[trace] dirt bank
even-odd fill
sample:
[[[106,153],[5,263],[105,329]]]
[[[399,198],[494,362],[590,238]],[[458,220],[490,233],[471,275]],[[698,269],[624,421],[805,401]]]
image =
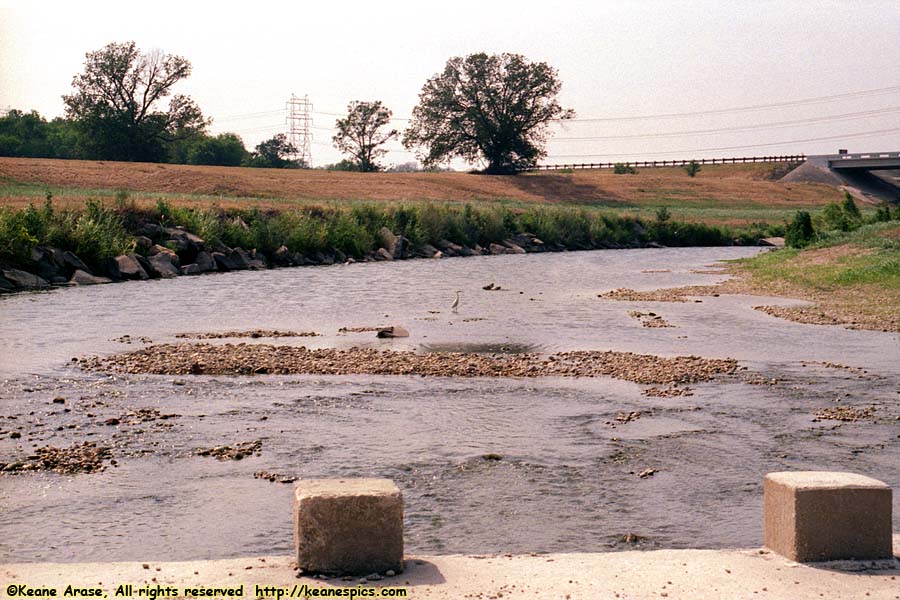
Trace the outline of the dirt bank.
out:
[[[703,302],[702,297],[726,294],[738,294],[788,298],[802,300],[810,304],[794,306],[762,305],[753,307],[773,316],[807,324],[838,325],[851,329],[891,332],[900,332],[900,291],[886,282],[824,285],[810,277],[805,278],[800,275],[812,268],[833,269],[843,268],[847,260],[867,255],[868,250],[847,244],[805,251],[787,260],[782,270],[774,275],[754,268],[752,261],[728,265],[721,273],[733,276],[720,284],[704,286],[690,286],[642,291],[625,288],[619,288],[598,294],[599,299],[630,302]],[[889,236],[896,230],[887,230],[884,235]]]

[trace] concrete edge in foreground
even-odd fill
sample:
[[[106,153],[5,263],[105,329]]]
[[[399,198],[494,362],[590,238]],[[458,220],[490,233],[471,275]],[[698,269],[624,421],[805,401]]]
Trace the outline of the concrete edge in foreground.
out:
[[[261,557],[189,562],[57,563],[24,563],[0,565],[4,596],[9,598],[9,584],[24,584],[31,588],[57,588],[59,598],[67,585],[102,588],[111,599],[117,585],[132,584],[132,597],[137,598],[139,588],[175,587],[182,598],[184,587],[243,587],[243,598],[276,598],[275,593],[264,592],[264,588],[291,590],[306,584],[308,588],[343,587],[364,589],[381,588],[405,588],[408,598],[448,599],[469,598],[537,598],[602,600],[607,598],[689,600],[752,598],[756,599],[855,598],[900,600],[900,560],[799,564],[764,550],[670,550],[592,553],[511,555],[459,555],[407,557],[403,574],[374,581],[297,577],[295,558],[287,556]],[[895,557],[900,555],[900,534],[893,539]]]

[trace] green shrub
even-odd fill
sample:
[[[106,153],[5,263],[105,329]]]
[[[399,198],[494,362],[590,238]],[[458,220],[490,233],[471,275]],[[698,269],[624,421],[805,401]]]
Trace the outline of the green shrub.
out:
[[[417,227],[418,216],[416,207],[412,206],[399,205],[391,208],[387,217],[388,224],[387,226],[393,233],[404,236],[411,240]]]
[[[541,207],[529,208],[519,215],[519,222],[523,230],[530,232],[546,243],[561,243],[563,239],[556,220],[552,218],[548,209]]]
[[[347,211],[337,211],[329,223],[327,232],[328,246],[339,250],[348,256],[361,257],[374,249],[374,235],[368,231]]]
[[[667,207],[664,206],[657,209],[655,214],[657,222],[664,223],[670,220],[671,214]]]
[[[862,219],[862,215],[853,198],[849,192],[845,191],[845,197],[842,205],[842,209],[849,221],[859,223]]]
[[[220,211],[213,209],[187,208],[175,207],[177,208],[168,208],[168,220],[170,225],[183,227],[201,238],[206,242],[211,244],[221,240],[223,226]]]
[[[811,215],[806,211],[798,211],[793,220],[787,227],[785,235],[785,242],[787,246],[798,248],[804,247],[813,241],[815,237],[815,233],[812,222]]]
[[[24,210],[19,211],[3,206],[0,210],[0,259],[16,264],[22,264],[30,258],[31,250],[41,241],[30,229]]]
[[[283,234],[282,243],[292,252],[313,252],[326,250],[328,242],[328,228],[324,214],[314,214],[308,211],[292,211],[279,214],[275,218],[279,223],[279,227]]]
[[[685,171],[689,177],[695,177],[698,172],[702,169],[701,165],[695,160],[691,160],[689,164],[684,167]]]
[[[634,167],[627,163],[615,163],[614,168],[614,174],[637,174],[637,171]]]
[[[849,231],[853,231],[862,225],[863,221],[861,213],[850,194],[846,192],[844,201],[840,204],[832,202],[825,206],[821,215],[822,224],[824,230]]]
[[[221,225],[221,234],[220,241],[225,245],[232,248],[239,247],[243,249],[250,249],[255,247],[255,237],[241,213],[226,215]]]
[[[891,207],[886,203],[882,203],[876,210],[876,211],[872,217],[872,222],[886,222],[892,219],[891,211]]]
[[[822,225],[824,229],[829,230],[846,231],[850,231],[850,224],[844,211],[840,205],[835,202],[830,202],[823,210],[821,214]]]
[[[124,227],[122,217],[113,210],[104,207],[98,200],[88,200],[83,211],[69,210],[61,213],[52,219],[45,238],[41,243],[71,251],[89,266],[95,268],[101,266],[106,259],[133,251],[134,247],[134,238]]]

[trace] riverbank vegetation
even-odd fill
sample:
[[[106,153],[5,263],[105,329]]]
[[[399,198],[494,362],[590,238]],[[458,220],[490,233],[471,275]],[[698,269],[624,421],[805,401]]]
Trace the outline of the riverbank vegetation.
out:
[[[745,292],[797,298],[810,301],[814,305],[790,307],[765,306],[760,308],[773,315],[807,323],[844,325],[851,328],[890,331],[900,331],[900,221],[900,213],[897,220],[864,224],[851,231],[829,230],[817,232],[817,239],[803,248],[787,248],[738,262],[737,273],[741,276],[740,289]],[[825,219],[821,214],[815,220]]]
[[[429,255],[449,244],[481,250],[526,233],[538,238],[547,250],[638,247],[653,243],[671,246],[701,246],[755,243],[758,238],[781,233],[778,227],[760,225],[741,228],[720,227],[672,220],[664,210],[651,220],[620,216],[611,212],[574,207],[532,206],[525,208],[490,205],[420,203],[416,204],[353,203],[338,207],[314,207],[264,211],[258,208],[184,207],[160,200],[151,208],[138,207],[123,191],[112,204],[89,199],[83,207],[56,208],[50,193],[40,207],[32,204],[24,208],[0,207],[0,261],[21,266],[30,260],[32,248],[46,246],[72,251],[89,265],[102,271],[103,261],[138,249],[137,237],[147,234],[149,224],[157,229],[177,227],[200,237],[207,246],[252,249],[271,259],[279,249],[307,255],[322,253],[362,259],[386,245],[384,230],[407,241],[410,253],[426,249]]]

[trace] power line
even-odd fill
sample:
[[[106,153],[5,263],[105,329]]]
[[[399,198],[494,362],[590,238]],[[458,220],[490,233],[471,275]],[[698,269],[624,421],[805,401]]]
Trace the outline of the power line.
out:
[[[803,105],[832,102],[840,100],[882,95],[900,92],[900,86],[890,86],[890,87],[870,89],[833,95],[794,100],[776,103],[697,111],[674,113],[667,113],[614,117],[591,117],[557,120],[557,122],[570,123],[605,122],[643,120],[647,120],[744,112]],[[259,117],[269,115],[284,113],[284,109],[279,109],[224,116],[215,119],[217,122]],[[309,110],[313,114],[335,117],[343,117],[347,115],[341,113]],[[391,121],[410,121],[411,117],[391,117]]]
[[[214,118],[217,122],[226,121],[242,120],[249,118],[257,118],[259,117],[277,114],[283,114],[286,109],[277,109],[279,110],[264,111],[234,115],[228,115],[218,118]]]
[[[687,151],[635,152],[624,154],[580,154],[547,156],[547,158],[570,158],[593,157],[618,157],[631,156],[638,154],[649,156],[680,154],[745,149],[761,148],[813,142],[853,139],[900,132],[900,128],[892,128],[851,134],[830,136],[761,144],[696,149]]]
[[[273,125],[263,126],[251,128],[230,130],[231,133],[236,133],[241,134],[263,132],[268,131],[281,130],[285,129],[283,123],[278,125]]]
[[[341,118],[342,117],[346,117],[346,114],[343,114],[330,112],[314,111],[315,114],[327,116],[337,117]],[[404,117],[393,117],[393,116],[389,119],[392,121],[410,121],[412,118]]]
[[[556,119],[560,122],[599,122],[645,120],[732,113],[737,112],[743,112],[810,104],[832,102],[832,101],[900,92],[900,85],[890,87],[848,93],[776,103],[700,111],[675,113],[657,114],[621,117],[581,118],[562,120]]]
[[[646,134],[617,135],[615,136],[553,137],[548,141],[601,141],[635,139],[653,139],[695,135],[704,135],[731,132],[761,130],[810,124],[816,124],[850,120],[879,115],[900,112],[900,107],[892,107],[890,108],[841,114],[827,117],[819,117],[771,123],[699,130],[682,131]]]
[[[900,85],[887,87],[871,89],[832,95],[794,100],[776,103],[754,105],[699,111],[614,117],[590,117],[561,120],[556,121],[568,123],[577,122],[599,122],[662,119],[668,118],[722,114],[763,110],[771,108],[782,108],[792,106],[800,106],[810,104],[825,103],[848,99],[882,95],[900,92]],[[343,117],[345,114],[315,110],[315,114],[338,117]],[[392,121],[411,121],[410,117],[391,117]]]

